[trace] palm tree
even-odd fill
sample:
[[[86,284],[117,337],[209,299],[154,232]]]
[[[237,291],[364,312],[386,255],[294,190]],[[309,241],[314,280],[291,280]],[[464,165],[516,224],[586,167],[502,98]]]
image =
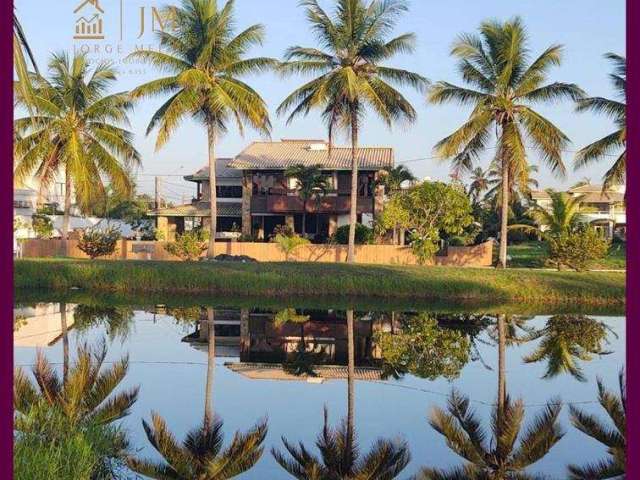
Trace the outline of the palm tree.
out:
[[[234,12],[235,0],[229,0],[219,9],[217,0],[182,0],[180,7],[168,7],[174,26],[173,33],[158,32],[160,51],[143,50],[132,53],[129,57],[152,64],[170,75],[149,82],[134,89],[132,93],[135,98],[171,95],[152,117],[147,130],[147,135],[157,128],[156,151],[164,146],[185,117],[195,118],[206,127],[208,148],[210,211],[210,231],[208,257],[214,256],[217,213],[216,202],[216,144],[222,134],[228,130],[230,122],[234,122],[242,134],[246,124],[268,136],[271,126],[265,102],[257,92],[238,77],[271,69],[277,63],[271,58],[246,58],[247,51],[253,46],[262,44],[264,37],[264,26],[255,24],[236,34],[234,26]]]
[[[533,363],[543,361],[547,361],[547,367],[543,378],[554,378],[565,371],[581,382],[586,381],[578,361],[590,361],[593,354],[602,355],[610,353],[604,350],[602,344],[606,341],[607,329],[603,323],[583,315],[555,315],[548,319],[544,328],[530,335],[527,340],[530,341],[540,339],[542,340],[534,351],[523,358],[525,363]]]
[[[16,96],[19,104],[28,106],[31,115],[16,120],[14,125],[18,138],[15,144],[15,162],[14,177],[19,183],[36,172],[40,182],[40,190],[49,185],[60,171],[64,169],[65,181],[65,194],[62,233],[63,244],[66,252],[71,204],[72,189],[80,205],[87,205],[95,195],[102,195],[105,189],[102,178],[106,176],[115,190],[126,195],[131,191],[132,185],[128,172],[129,167],[139,164],[140,156],[133,145],[133,135],[119,125],[128,124],[127,113],[132,105],[128,93],[106,94],[116,79],[116,70],[107,63],[100,63],[91,72],[88,58],[80,53],[72,58],[65,54],[54,54],[49,64],[50,78],[33,77],[33,94],[28,98],[21,95],[19,88]]]
[[[480,201],[480,197],[482,193],[489,189],[490,181],[488,177],[489,171],[485,170],[478,166],[474,168],[471,172],[471,182],[469,186],[469,194],[472,199],[474,204],[476,204]]]
[[[491,419],[491,431],[494,435],[490,441],[488,434],[482,427],[476,412],[469,408],[470,401],[467,397],[454,390],[448,400],[448,412],[436,407],[431,413],[430,424],[439,433],[445,437],[448,446],[458,455],[467,461],[465,465],[448,471],[430,468],[423,469],[417,478],[427,480],[484,480],[488,479],[503,480],[532,480],[541,478],[523,471],[543,458],[564,435],[557,421],[562,406],[554,401],[549,402],[541,413],[532,421],[530,427],[522,433],[525,410],[524,403],[520,400],[512,402],[507,395],[501,412],[499,405],[494,407]]]
[[[391,194],[400,191],[404,182],[415,182],[416,178],[408,167],[401,165],[397,165],[397,166],[381,171],[382,174],[379,183],[385,186],[385,193]]]
[[[288,123],[298,116],[307,114],[313,109],[320,109],[328,124],[331,138],[335,125],[350,129],[352,174],[351,188],[350,223],[347,262],[355,262],[355,233],[357,218],[358,158],[358,142],[361,123],[368,106],[390,127],[396,121],[413,122],[416,117],[416,112],[409,102],[390,83],[409,86],[421,90],[425,88],[428,80],[415,73],[386,66],[382,63],[399,53],[410,53],[414,50],[415,35],[410,33],[387,39],[399,15],[407,10],[407,2],[403,0],[372,1],[368,3],[364,0],[337,0],[335,12],[331,15],[321,8],[317,0],[302,0],[301,5],[306,7],[307,19],[320,44],[320,49],[295,46],[288,49],[281,69],[284,74],[317,74],[317,77],[292,92],[278,107],[278,115],[291,110]]]
[[[215,313],[213,308],[209,307],[205,310],[207,316],[200,321],[206,323],[208,346],[207,371],[205,391],[205,405],[202,425],[191,430],[186,436],[183,442],[179,444],[168,428],[164,419],[153,411],[150,424],[143,420],[143,427],[150,443],[162,457],[161,461],[143,460],[131,457],[127,461],[129,467],[137,473],[155,479],[191,480],[196,478],[203,480],[224,480],[233,478],[251,469],[261,457],[264,449],[262,445],[267,435],[267,421],[260,421],[245,433],[236,432],[230,445],[223,451],[223,420],[214,416],[212,395],[215,364]]]
[[[29,71],[29,62],[35,73],[39,75],[39,70],[32,50],[28,42],[23,28],[15,12],[14,6],[13,23],[13,48],[14,68],[19,82],[18,84],[21,90],[21,93],[24,98],[31,98],[32,92]]]
[[[538,172],[539,168],[535,165],[528,165],[520,174],[518,179],[510,178],[510,185],[508,186],[509,196],[509,203],[511,206],[531,199],[531,190],[539,188],[539,182],[531,175]],[[502,205],[502,173],[499,166],[494,165],[489,169],[488,176],[488,190],[484,198],[490,202],[499,211]]]
[[[348,398],[347,419],[334,429],[328,426],[328,410],[324,409],[324,427],[316,443],[321,455],[320,459],[314,455],[301,443],[297,446],[283,437],[282,441],[291,458],[275,448],[271,450],[276,461],[292,476],[300,480],[321,480],[330,479],[353,480],[373,478],[390,480],[398,477],[410,461],[410,454],[406,443],[384,439],[378,439],[370,451],[364,456],[360,455],[355,436],[354,413],[354,382],[355,370],[354,317],[353,310],[347,310],[348,362],[347,394]]]
[[[530,105],[537,102],[549,102],[566,98],[577,100],[583,97],[583,91],[574,84],[556,82],[547,84],[548,70],[561,62],[562,46],[552,45],[533,61],[529,62],[529,48],[525,27],[519,18],[503,22],[492,20],[480,24],[479,35],[464,34],[454,43],[451,54],[459,59],[459,68],[468,88],[441,81],[430,88],[429,101],[438,104],[452,102],[474,106],[470,116],[460,128],[436,144],[435,151],[440,158],[451,159],[454,171],[470,170],[485,149],[495,129],[497,144],[493,162],[500,167],[502,178],[502,198],[499,266],[506,269],[507,253],[507,233],[510,178],[518,178],[526,174],[528,161],[526,137],[554,174],[564,175],[566,169],[560,155],[569,143],[567,136],[549,120],[534,110]]]
[[[129,414],[130,409],[137,399],[139,388],[137,387],[112,395],[127,374],[129,362],[126,356],[115,362],[108,368],[102,369],[107,353],[104,343],[100,348],[92,349],[85,345],[78,346],[76,362],[70,366],[65,379],[60,379],[53,366],[46,358],[42,351],[38,351],[35,366],[31,369],[36,380],[36,386],[29,380],[22,369],[16,369],[14,376],[14,407],[17,412],[24,413],[37,403],[41,402],[60,409],[72,422],[90,420],[98,424],[108,424]]]
[[[610,77],[617,95],[618,99],[614,100],[600,97],[591,97],[578,100],[576,110],[579,112],[590,111],[608,116],[613,119],[617,130],[601,139],[594,142],[577,152],[575,160],[575,168],[578,169],[612,155],[614,151],[622,150],[612,166],[604,175],[603,192],[607,190],[612,184],[621,184],[625,182],[626,160],[626,58],[613,53],[608,53],[604,56],[613,63],[614,69]]]
[[[581,209],[581,203],[583,196],[572,196],[564,192],[557,192],[551,189],[546,190],[551,200],[551,208],[545,208],[536,204],[530,209],[529,214],[534,220],[538,226],[536,227],[529,225],[516,224],[509,227],[511,229],[518,229],[528,231],[534,231],[544,237],[556,236],[574,231],[577,227],[585,222]]]
[[[324,195],[325,196],[329,187],[327,176],[321,172],[321,165],[307,166],[300,164],[285,169],[285,176],[289,178],[294,178],[296,182],[296,187],[299,195],[303,202],[303,211],[302,234],[303,238],[306,234],[306,222],[308,201],[315,197],[317,204]],[[318,211],[316,211],[316,218],[318,218]]]
[[[598,462],[581,467],[574,465],[569,466],[570,480],[625,479],[626,451],[626,400],[624,372],[622,370],[619,375],[619,397],[607,390],[600,379],[597,379],[599,403],[606,411],[613,424],[613,428],[602,423],[600,419],[595,416],[582,411],[574,406],[570,406],[571,421],[576,428],[606,446],[609,457]]]

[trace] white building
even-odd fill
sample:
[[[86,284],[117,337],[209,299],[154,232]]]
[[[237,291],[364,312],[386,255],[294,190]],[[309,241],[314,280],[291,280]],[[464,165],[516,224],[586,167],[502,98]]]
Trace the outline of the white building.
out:
[[[585,220],[599,230],[603,231],[607,237],[611,238],[615,235],[621,238],[626,238],[626,209],[624,201],[625,191],[625,186],[615,186],[603,193],[601,185],[588,184],[569,189],[566,193],[573,197],[581,196],[581,214]],[[538,205],[547,209],[551,209],[551,199],[546,191],[532,191],[532,199]]]

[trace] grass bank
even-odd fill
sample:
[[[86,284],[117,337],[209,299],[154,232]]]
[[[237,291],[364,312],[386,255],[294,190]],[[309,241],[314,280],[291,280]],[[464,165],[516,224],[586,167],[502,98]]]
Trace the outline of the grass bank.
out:
[[[515,244],[508,246],[508,254],[510,258],[509,266],[517,268],[541,268],[545,267],[545,260],[548,255],[548,250],[547,245],[543,242],[522,242],[524,243]],[[591,266],[592,269],[603,269],[622,270],[626,269],[626,248],[624,244],[616,243],[611,246],[607,255],[603,258],[594,262]]]
[[[593,272],[583,273],[517,269],[502,270],[441,267],[423,267],[302,263],[260,263],[256,264],[224,263],[193,263],[137,261],[94,261],[63,259],[28,259],[15,261],[15,289],[67,291],[71,289],[100,293],[199,294],[232,295],[252,297],[259,296],[276,298],[307,297],[324,297],[451,301],[474,302],[526,302],[552,304],[619,305],[624,303],[625,275],[618,272]]]

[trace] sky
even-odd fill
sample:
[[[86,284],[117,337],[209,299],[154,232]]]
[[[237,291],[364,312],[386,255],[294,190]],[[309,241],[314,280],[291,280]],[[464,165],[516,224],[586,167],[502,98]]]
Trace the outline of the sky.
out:
[[[625,53],[625,0],[411,0],[408,14],[401,17],[394,34],[413,32],[418,36],[415,54],[398,56],[388,64],[418,72],[432,81],[444,80],[461,84],[454,59],[449,54],[452,43],[458,34],[475,32],[482,21],[491,18],[505,20],[517,15],[522,17],[528,30],[531,53],[535,56],[553,43],[565,46],[563,64],[551,71],[550,80],[576,83],[590,95],[612,97],[613,93],[608,77],[611,65],[602,57],[605,52]],[[152,29],[153,9],[167,4],[167,0],[97,0],[102,12],[104,39],[74,39],[76,21],[82,16],[88,17],[94,13],[92,4],[74,13],[83,0],[15,0],[16,11],[36,56],[39,66],[44,70],[52,52],[90,49],[90,58],[113,61],[121,71],[113,91],[124,91],[157,77],[158,73],[151,66],[127,64],[122,61],[134,48],[154,48],[157,44]],[[367,115],[359,138],[362,146],[389,146],[394,148],[396,163],[404,162],[419,178],[448,179],[449,166],[433,158],[433,147],[437,141],[451,133],[467,118],[470,109],[454,105],[436,106],[427,104],[424,94],[402,89],[419,114],[414,124],[396,126],[390,130],[373,115]],[[135,173],[139,191],[152,193],[155,175],[162,175],[163,195],[175,202],[190,200],[196,186],[181,179],[206,163],[206,129],[190,120],[185,121],[169,143],[159,151],[155,151],[155,134],[145,135],[149,119],[164,100],[160,98],[139,102],[131,116],[131,129],[136,135],[135,143],[142,156],[142,165]],[[298,0],[236,0],[236,19],[238,30],[259,22],[266,27],[265,44],[249,53],[253,56],[281,57],[286,48],[292,45],[318,46],[305,21],[304,9],[298,6]],[[573,142],[563,157],[569,171],[566,178],[557,178],[542,164],[536,178],[542,187],[566,188],[585,177],[597,184],[608,166],[607,162],[574,172],[572,167],[573,151],[613,131],[612,121],[590,114],[575,114],[570,103],[539,106],[537,110],[557,124]],[[243,78],[262,94],[268,105],[273,126],[271,138],[325,138],[326,130],[318,115],[312,114],[289,125],[275,111],[280,102],[307,77],[283,78],[269,73]],[[248,130],[243,137],[232,127],[218,143],[218,156],[235,156],[250,142],[262,138],[256,133]],[[488,153],[480,165],[487,168],[490,159]],[[530,156],[531,163],[539,164],[533,151]],[[331,8],[331,1],[321,1],[321,5]]]

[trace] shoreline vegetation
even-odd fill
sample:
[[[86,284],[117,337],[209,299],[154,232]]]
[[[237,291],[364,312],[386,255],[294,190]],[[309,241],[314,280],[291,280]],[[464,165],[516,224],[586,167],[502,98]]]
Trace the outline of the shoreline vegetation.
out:
[[[490,305],[526,302],[534,305],[623,306],[625,296],[625,272],[581,272],[522,269],[493,269],[364,265],[294,262],[249,264],[230,262],[93,261],[59,258],[55,259],[16,259],[14,284],[16,292],[27,291],[70,292],[129,295],[185,295],[234,296],[246,298],[263,297],[295,301],[296,297],[332,299],[368,299],[380,301],[461,303]]]

